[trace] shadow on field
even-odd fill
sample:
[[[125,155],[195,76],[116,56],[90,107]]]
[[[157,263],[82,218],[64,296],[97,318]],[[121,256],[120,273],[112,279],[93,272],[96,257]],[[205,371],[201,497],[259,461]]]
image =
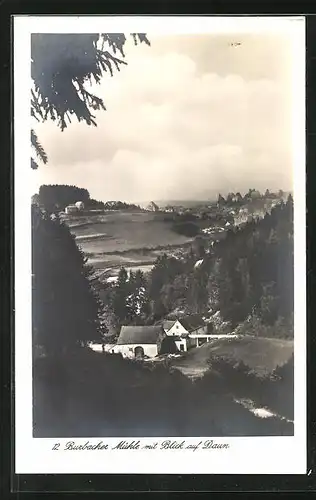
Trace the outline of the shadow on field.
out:
[[[221,376],[209,372],[201,379],[193,382],[176,370],[171,372],[164,365],[156,364],[145,366],[140,362],[123,359],[120,355],[112,355],[93,352],[88,349],[81,349],[76,352],[57,358],[40,358],[34,361],[33,370],[33,437],[173,437],[226,436],[293,435],[293,425],[278,418],[259,419],[241,405],[235,402],[225,381],[229,375],[229,384],[235,383],[234,390],[250,382],[248,390],[251,394],[256,391],[255,383],[266,387],[262,392],[262,399],[268,392],[277,407],[279,397],[282,392],[282,384],[292,370],[291,366],[285,367],[275,382],[254,380],[242,370],[231,372],[232,367],[221,368]],[[291,414],[291,401],[284,401],[285,405]]]

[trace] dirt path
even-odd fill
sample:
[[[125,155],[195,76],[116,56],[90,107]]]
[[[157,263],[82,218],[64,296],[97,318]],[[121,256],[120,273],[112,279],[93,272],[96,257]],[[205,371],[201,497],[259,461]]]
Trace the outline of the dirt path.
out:
[[[242,405],[243,407],[247,409],[256,416],[263,419],[267,418],[271,418],[274,417],[287,422],[288,423],[294,423],[293,420],[287,418],[275,412],[269,408],[265,406],[266,407],[258,407],[255,402],[249,399],[236,399],[235,397],[234,401],[237,403]]]

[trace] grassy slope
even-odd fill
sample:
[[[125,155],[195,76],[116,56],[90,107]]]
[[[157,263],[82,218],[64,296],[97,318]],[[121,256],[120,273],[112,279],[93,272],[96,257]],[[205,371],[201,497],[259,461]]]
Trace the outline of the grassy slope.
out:
[[[172,364],[174,368],[178,368],[184,374],[192,377],[201,375],[207,371],[212,357],[221,357],[234,364],[241,361],[257,375],[266,375],[272,372],[277,366],[281,366],[287,362],[293,353],[293,340],[288,340],[245,336],[241,338],[223,339],[215,339],[211,342],[200,347],[190,350],[186,355],[179,359],[175,359]]]
[[[190,351],[182,358],[173,360],[172,366],[185,375],[195,380],[204,375],[202,382],[213,393],[225,394],[236,400],[243,400],[255,408],[265,408],[280,416],[293,421],[294,417],[293,355],[293,341],[289,340],[265,338],[256,338],[248,336],[243,338],[215,340],[211,343]],[[241,361],[245,365],[243,370],[238,365]]]
[[[96,269],[109,269],[114,276],[120,266],[140,268],[145,272],[149,270],[159,255],[164,252],[169,253],[177,252],[192,242],[192,238],[177,234],[171,229],[172,223],[163,221],[163,214],[144,212],[115,211],[99,215],[89,215],[65,217],[65,222],[70,226],[72,234],[76,236],[78,244],[88,257],[89,263]]]

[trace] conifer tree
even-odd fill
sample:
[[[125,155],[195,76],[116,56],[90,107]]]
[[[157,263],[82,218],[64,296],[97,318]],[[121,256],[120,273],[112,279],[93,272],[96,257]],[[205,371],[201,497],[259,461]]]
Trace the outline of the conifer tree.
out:
[[[220,205],[220,206],[225,204],[226,202],[225,198],[220,194],[218,196],[218,205]]]
[[[117,281],[113,291],[112,304],[112,308],[115,315],[120,326],[127,322],[129,318],[129,310],[127,300],[129,293],[128,273],[124,267],[122,267],[119,272]]]
[[[58,218],[52,220],[48,214],[41,211],[37,206],[32,205],[32,262],[33,292],[32,309],[34,344],[43,346],[48,354],[58,354],[76,347],[85,345],[90,341],[100,342],[102,338],[102,331],[99,319],[101,305],[92,288],[89,281],[91,270],[86,263],[86,259],[77,246],[74,239],[66,225],[60,222]]]
[[[148,302],[147,283],[145,279],[144,275],[141,270],[137,270],[136,273],[130,272],[129,280],[128,284],[129,292],[127,299],[127,305],[129,313],[129,317],[131,322],[143,322],[147,315],[149,311],[148,306]]]

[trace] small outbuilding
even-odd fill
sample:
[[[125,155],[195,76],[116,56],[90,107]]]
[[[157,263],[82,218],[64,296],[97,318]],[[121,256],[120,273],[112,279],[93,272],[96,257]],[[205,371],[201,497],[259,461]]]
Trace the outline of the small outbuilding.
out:
[[[84,209],[84,203],[81,201],[77,201],[75,204],[75,205],[79,211],[85,210]]]
[[[65,213],[68,214],[74,214],[78,212],[79,210],[77,206],[75,205],[68,205],[65,209]]]

